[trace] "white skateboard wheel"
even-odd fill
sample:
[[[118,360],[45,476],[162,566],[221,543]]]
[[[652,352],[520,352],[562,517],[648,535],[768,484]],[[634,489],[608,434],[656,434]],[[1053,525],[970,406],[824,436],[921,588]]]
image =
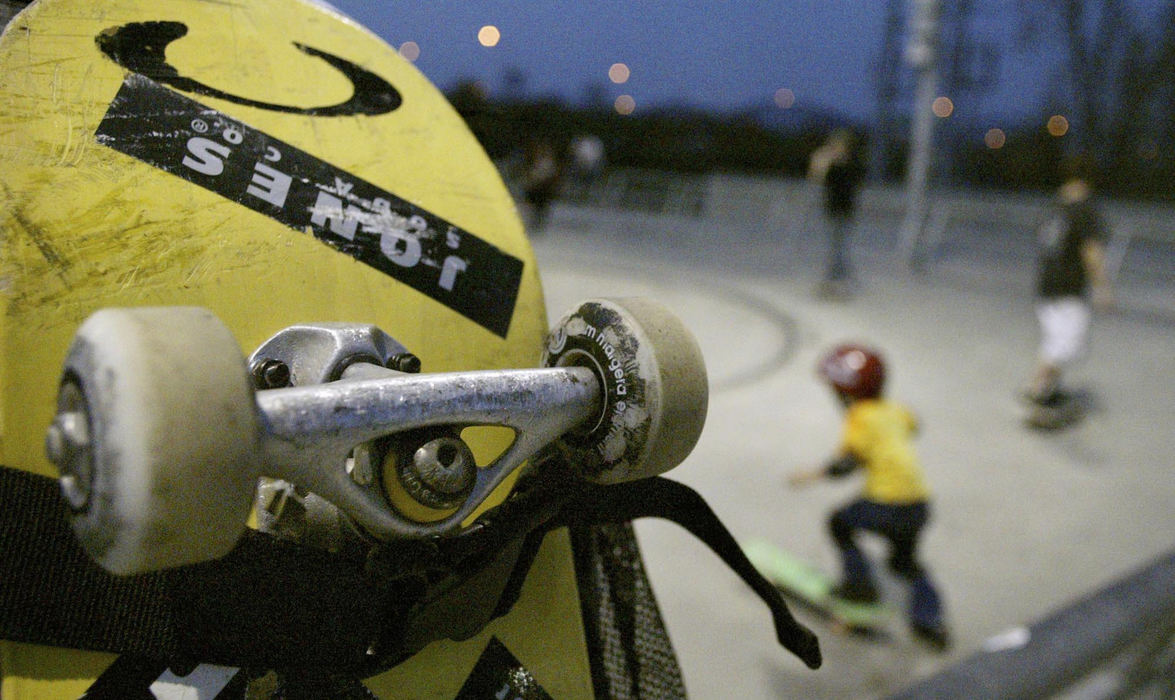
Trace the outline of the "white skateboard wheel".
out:
[[[72,526],[89,555],[111,573],[131,574],[211,560],[228,553],[243,532],[254,495],[258,473],[254,460],[259,432],[257,410],[242,353],[230,332],[209,310],[189,306],[100,310],[82,324],[66,358],[58,416],[47,439],[50,455],[62,469],[62,490],[72,511]],[[64,435],[72,436],[71,459],[62,459]],[[77,430],[78,417],[85,421],[85,429]]]
[[[606,485],[658,475],[680,464],[694,448],[704,425],[708,400],[708,381],[703,359],[696,340],[675,315],[658,303],[638,298],[587,300],[561,320],[548,336],[543,359],[545,366],[582,366],[592,369],[602,384],[602,404],[598,417],[560,441],[576,468],[589,480]]]

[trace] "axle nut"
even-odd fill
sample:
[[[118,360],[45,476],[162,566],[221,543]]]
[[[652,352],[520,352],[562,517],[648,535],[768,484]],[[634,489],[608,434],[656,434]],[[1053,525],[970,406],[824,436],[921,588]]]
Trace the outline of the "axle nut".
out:
[[[88,507],[91,495],[93,474],[91,445],[85,401],[80,388],[73,381],[66,381],[59,387],[58,412],[47,431],[45,445],[47,458],[58,467],[60,475],[59,482],[62,494],[73,512],[82,512]]]
[[[430,440],[419,447],[412,455],[411,460],[404,460],[398,471],[399,480],[409,495],[421,504],[433,509],[451,509],[460,506],[472,491],[476,481],[477,465],[471,450],[462,439],[446,436]]]

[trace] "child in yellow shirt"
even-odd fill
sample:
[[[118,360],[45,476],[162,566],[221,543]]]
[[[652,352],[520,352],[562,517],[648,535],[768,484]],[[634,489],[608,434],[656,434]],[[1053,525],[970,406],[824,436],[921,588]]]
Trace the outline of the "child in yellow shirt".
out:
[[[866,475],[862,496],[833,512],[829,520],[830,533],[841,554],[843,579],[832,593],[845,600],[874,603],[879,597],[867,559],[855,541],[857,531],[870,531],[887,539],[891,545],[889,567],[911,583],[910,623],[914,634],[941,651],[949,646],[949,638],[943,617],[941,599],[931,579],[917,557],[918,538],[930,515],[929,493],[911,439],[918,429],[917,418],[904,406],[881,396],[885,380],[885,363],[878,352],[862,345],[840,345],[824,356],[818,366],[818,374],[829,384],[846,409],[840,454],[819,470],[797,472],[788,479],[793,486],[802,486],[824,478],[839,478],[861,470]]]

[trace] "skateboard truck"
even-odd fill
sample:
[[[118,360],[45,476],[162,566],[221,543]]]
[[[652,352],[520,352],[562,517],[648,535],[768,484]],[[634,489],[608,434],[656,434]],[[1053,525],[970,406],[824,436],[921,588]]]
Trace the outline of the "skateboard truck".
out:
[[[56,415],[46,437],[47,454],[58,467],[74,530],[89,555],[113,574],[137,573],[217,559],[236,545],[257,491],[261,529],[330,550],[345,542],[341,523],[353,524],[371,544],[363,566],[379,581],[391,582],[458,561],[463,572],[497,571],[493,592],[480,583],[470,599],[465,587],[427,589],[411,608],[424,612],[383,632],[377,664],[412,653],[434,638],[463,639],[483,626],[516,596],[517,567],[525,571],[544,532],[561,525],[617,522],[655,515],[681,524],[719,554],[771,609],[779,642],[814,668],[821,664],[818,642],[790,613],[775,589],[757,573],[702,498],[685,486],[657,477],[687,457],[700,435],[708,402],[705,370],[697,344],[676,318],[650,301],[597,299],[585,302],[555,325],[544,346],[542,368],[423,374],[408,350],[373,325],[328,323],[293,326],[274,335],[244,361],[230,332],[207,310],[189,307],[109,309],[95,313],[80,328],[65,363]],[[515,434],[511,445],[488,464],[478,466],[461,430],[480,425],[506,426]],[[529,464],[514,495],[482,516],[472,517],[506,477]],[[429,616],[428,609],[454,607],[464,613],[441,624]],[[433,515],[416,518],[392,496],[396,491]]]
[[[248,363],[258,389],[257,402],[266,427],[260,447],[263,474],[282,474],[282,482],[262,480],[262,503],[275,505],[294,498],[320,513],[326,501],[341,508],[365,532],[381,540],[425,537],[455,531],[506,477],[540,449],[587,420],[601,400],[599,383],[588,369],[505,370],[419,375],[392,368],[412,363],[406,349],[375,326],[352,324],[297,325],[280,331],[253,353]],[[509,449],[480,470],[458,427],[471,425],[500,425],[513,429],[517,437]],[[278,507],[265,508],[274,529],[284,528]],[[420,510],[432,511],[428,520],[413,518]],[[266,386],[284,378],[284,385],[265,392]],[[419,504],[416,508],[403,507],[405,496]],[[328,464],[345,465],[343,469],[323,469]]]
[[[65,363],[56,415],[46,437],[46,454],[58,466],[74,529],[90,556],[113,573],[129,574],[211,560],[226,553],[242,534],[260,476],[281,478],[292,486],[262,489],[271,517],[280,510],[276,496],[313,494],[342,511],[363,533],[382,541],[453,535],[512,473],[555,444],[583,479],[608,485],[657,475],[679,464],[691,451],[704,424],[707,390],[704,365],[695,340],[675,317],[656,304],[638,299],[587,301],[566,316],[549,335],[541,368],[417,374],[418,360],[390,336],[371,325],[326,323],[292,326],[272,336],[245,362],[229,330],[207,310],[191,307],[104,309],[81,325]],[[504,426],[514,432],[512,444],[488,464],[477,466],[460,430],[483,425]],[[409,516],[388,497],[397,490],[436,514],[428,519]]]

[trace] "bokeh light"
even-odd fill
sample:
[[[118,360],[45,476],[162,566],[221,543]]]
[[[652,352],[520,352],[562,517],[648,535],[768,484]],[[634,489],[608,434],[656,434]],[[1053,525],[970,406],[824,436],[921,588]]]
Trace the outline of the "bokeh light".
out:
[[[791,107],[795,104],[796,98],[794,93],[791,89],[785,88],[780,88],[775,91],[773,99],[776,105],[783,109],[787,109]]]
[[[632,114],[635,109],[636,105],[634,98],[631,96],[626,94],[618,97],[615,101],[614,106],[617,113],[626,116]]]
[[[400,45],[398,53],[409,62],[414,62],[420,57],[420,47],[415,41],[407,41]]]
[[[625,63],[615,63],[610,66],[608,73],[609,79],[616,84],[622,84],[628,81],[630,77],[630,69]]]
[[[984,137],[984,141],[987,147],[991,149],[1000,149],[1006,144],[1007,138],[1005,132],[999,128],[991,128],[986,133]]]
[[[944,96],[940,96],[933,101],[932,106],[932,111],[938,118],[945,118],[951,116],[954,110],[954,106],[951,99]]]
[[[499,29],[495,26],[491,25],[485,25],[478,32],[478,40],[481,45],[487,47],[494,47],[499,43],[501,36]]]
[[[1048,120],[1046,126],[1048,133],[1056,138],[1064,135],[1069,131],[1069,123],[1065,116],[1059,115],[1053,115]]]

